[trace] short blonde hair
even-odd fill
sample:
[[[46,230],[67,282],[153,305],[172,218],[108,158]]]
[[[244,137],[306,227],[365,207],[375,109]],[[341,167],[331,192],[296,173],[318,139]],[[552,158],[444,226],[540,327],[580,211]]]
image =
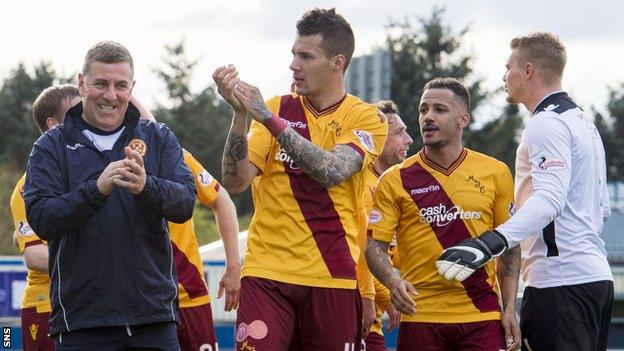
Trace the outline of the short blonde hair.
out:
[[[534,32],[526,35],[517,37],[511,40],[510,45],[511,49],[519,51],[520,65],[530,61],[539,71],[541,77],[545,83],[549,84],[560,83],[562,78],[567,58],[565,47],[557,35],[547,32]]]

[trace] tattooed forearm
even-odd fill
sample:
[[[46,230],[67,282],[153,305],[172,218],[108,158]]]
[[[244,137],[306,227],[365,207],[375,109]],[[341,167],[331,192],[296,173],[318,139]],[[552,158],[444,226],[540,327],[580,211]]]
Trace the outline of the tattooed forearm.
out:
[[[369,237],[368,240],[365,255],[369,269],[374,276],[383,284],[387,286],[389,285],[390,277],[395,274],[392,267],[388,254],[388,248],[389,244],[385,242],[379,241]]]
[[[347,179],[361,169],[363,160],[361,156],[353,149],[346,145],[338,145],[330,151],[324,150],[298,134],[294,129],[287,127],[277,138],[282,148],[294,161],[303,171],[322,185],[327,188],[332,187]]]
[[[246,136],[237,135],[237,134],[230,133],[227,138],[224,149],[222,160],[222,178],[235,178],[238,174],[237,162],[247,158],[247,140]]]
[[[506,277],[516,278],[519,277],[521,260],[521,255],[520,246],[516,244],[516,246],[504,252],[501,256],[502,267],[499,268],[503,270],[503,275]]]

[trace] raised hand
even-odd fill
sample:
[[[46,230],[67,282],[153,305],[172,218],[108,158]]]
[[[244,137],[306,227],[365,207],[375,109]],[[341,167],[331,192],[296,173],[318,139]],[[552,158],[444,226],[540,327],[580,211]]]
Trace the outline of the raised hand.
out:
[[[268,109],[258,88],[240,80],[235,87],[234,94],[256,121],[263,123],[269,119],[272,115],[272,112]]]
[[[126,157],[127,158],[116,162],[122,162],[123,166],[118,172],[121,176],[114,179],[113,180],[114,185],[127,189],[131,193],[136,195],[142,192],[146,183],[146,174],[143,159],[141,155],[127,146],[124,150]]]
[[[229,64],[228,66],[222,66],[217,68],[213,73],[212,77],[217,87],[218,92],[233,108],[236,114],[245,114],[245,108],[243,105],[234,94],[234,89],[240,80],[238,77],[238,72],[233,65]]]
[[[96,183],[98,189],[101,194],[107,196],[111,194],[113,189],[115,185],[114,180],[123,177],[122,170],[129,171],[129,167],[124,164],[124,160],[118,160],[110,163],[102,172],[98,178]]]

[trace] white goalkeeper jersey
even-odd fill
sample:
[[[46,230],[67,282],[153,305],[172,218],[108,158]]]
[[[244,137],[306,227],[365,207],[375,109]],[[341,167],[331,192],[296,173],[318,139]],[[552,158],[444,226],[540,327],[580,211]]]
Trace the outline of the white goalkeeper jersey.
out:
[[[556,92],[545,97],[537,106],[533,115],[527,123],[516,155],[515,196],[517,212],[506,222],[495,229],[505,235],[510,247],[521,242],[523,279],[526,285],[539,288],[579,284],[603,280],[614,280],[608,263],[604,242],[600,237],[604,222],[610,215],[610,206],[607,188],[605,154],[601,138],[594,124],[565,92]]]

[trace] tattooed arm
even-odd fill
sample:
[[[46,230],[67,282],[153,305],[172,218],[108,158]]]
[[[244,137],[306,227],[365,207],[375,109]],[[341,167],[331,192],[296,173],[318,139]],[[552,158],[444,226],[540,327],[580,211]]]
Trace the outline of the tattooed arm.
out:
[[[323,149],[300,135],[290,127],[285,127],[279,134],[275,135],[282,148],[304,172],[328,189],[339,184],[361,170],[363,159],[359,153],[349,146],[339,144],[329,151]],[[239,81],[233,93],[250,113],[255,120],[266,125],[273,114],[267,107],[258,88],[250,85],[243,81]]]
[[[389,289],[391,295],[391,299],[393,304],[397,310],[405,314],[412,315],[416,312],[416,304],[410,295],[417,295],[416,290],[410,282],[402,278],[393,270],[388,253],[388,249],[389,243],[377,240],[369,237],[366,249],[366,259],[370,270],[379,281]]]
[[[230,129],[226,139],[222,159],[222,184],[230,194],[238,194],[246,190],[254,177],[258,174],[259,170],[254,164],[249,161],[248,154],[247,127],[247,117],[234,116]]]
[[[217,68],[213,74],[213,78],[216,84],[219,93],[230,105],[234,110],[234,114],[228,135],[226,141],[222,158],[222,184],[230,194],[238,194],[247,189],[252,179],[258,174],[259,169],[249,161],[248,154],[247,129],[247,111],[240,101],[234,95],[234,86],[239,82],[238,73],[233,65],[230,65]]]
[[[505,339],[507,342],[507,350],[517,350],[520,346],[520,342],[521,338],[518,323],[516,316],[516,304],[521,258],[521,250],[519,244],[514,247],[509,249],[499,256],[497,263],[497,276],[501,292],[501,296],[503,305],[503,314],[501,318],[501,323],[505,331]]]

